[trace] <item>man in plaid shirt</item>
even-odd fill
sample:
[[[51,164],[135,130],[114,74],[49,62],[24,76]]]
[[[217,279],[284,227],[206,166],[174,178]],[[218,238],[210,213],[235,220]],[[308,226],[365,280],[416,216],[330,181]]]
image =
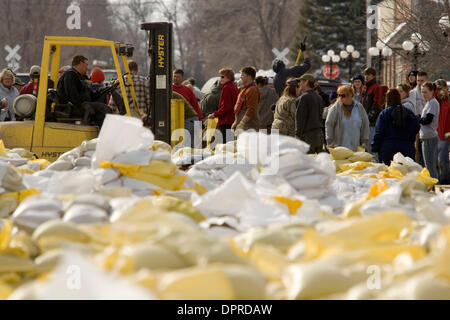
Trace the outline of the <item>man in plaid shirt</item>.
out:
[[[138,64],[134,61],[130,60],[128,64],[130,70],[137,101],[138,106],[140,111],[140,115],[141,119],[147,116],[147,111],[150,105],[150,84],[149,79],[143,76],[137,74],[138,72]],[[133,113],[134,107],[131,95],[130,88],[126,86],[126,91],[129,103],[130,103],[130,111]],[[110,102],[110,105],[114,113],[118,114],[119,110],[116,101],[115,103],[113,97]],[[121,96],[120,86],[116,90]]]

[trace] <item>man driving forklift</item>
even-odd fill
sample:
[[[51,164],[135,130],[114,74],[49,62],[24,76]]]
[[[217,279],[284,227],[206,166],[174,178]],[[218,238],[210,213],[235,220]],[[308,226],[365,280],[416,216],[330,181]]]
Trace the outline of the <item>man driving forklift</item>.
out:
[[[70,117],[73,118],[83,118],[82,123],[85,125],[89,125],[91,121],[97,126],[101,127],[107,113],[112,113],[110,107],[105,104],[99,102],[95,102],[104,92],[100,90],[94,92],[89,88],[84,79],[87,73],[88,67],[88,59],[81,55],[76,55],[72,60],[71,68],[64,72],[58,82],[57,89],[57,93],[60,104],[71,104]]]

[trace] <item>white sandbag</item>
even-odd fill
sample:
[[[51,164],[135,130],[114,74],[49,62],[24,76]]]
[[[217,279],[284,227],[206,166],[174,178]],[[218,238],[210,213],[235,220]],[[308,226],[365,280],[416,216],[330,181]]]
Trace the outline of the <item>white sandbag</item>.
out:
[[[149,191],[158,190],[162,188],[147,182],[131,178],[124,176],[123,175],[120,179],[123,187],[128,188],[134,190],[147,190]]]
[[[115,162],[124,164],[128,164],[147,165],[149,164],[151,160],[153,155],[153,151],[146,149],[142,150],[137,150],[129,152],[124,152],[119,154],[115,156],[114,157],[112,161]]]
[[[325,197],[330,194],[330,190],[324,187],[320,188],[304,189],[297,190],[300,195],[302,195],[308,199],[321,199]]]
[[[66,161],[73,162],[73,161],[81,156],[81,152],[80,147],[77,147],[73,149],[62,154],[57,160],[58,161]]]
[[[84,152],[83,156],[85,157],[92,158],[95,153],[95,150],[91,151],[88,151]]]
[[[157,151],[153,151],[152,161],[153,160],[157,160],[170,162],[171,160],[171,153],[166,150],[160,149],[155,150]]]
[[[91,172],[96,179],[99,184],[104,185],[111,182],[116,180],[120,177],[120,173],[115,169],[110,168],[106,169],[98,168],[100,169],[91,170]]]
[[[81,204],[90,205],[97,207],[102,210],[107,211],[110,209],[109,202],[107,198],[101,195],[97,194],[84,194],[76,197],[72,200],[69,206],[69,207],[75,205]]]
[[[0,161],[6,163],[10,164],[17,167],[25,164],[30,160],[25,158],[5,157],[0,157]],[[11,154],[11,156],[14,155],[18,156],[15,154]]]
[[[92,159],[92,164],[94,168],[98,168],[101,160],[110,161],[117,155],[124,152],[129,152],[141,149],[150,149],[153,143],[154,137],[152,132],[148,129],[144,127],[141,120],[136,118],[109,114],[105,118],[102,128],[99,135],[95,154]]]
[[[318,188],[322,186],[327,186],[329,179],[327,176],[320,174],[309,174],[311,175],[299,176],[297,177],[288,181],[292,186],[298,190],[311,189]]]
[[[287,181],[294,179],[298,177],[310,175],[314,174],[315,170],[313,169],[303,169],[301,170],[296,170],[291,172],[284,177]]]
[[[85,224],[96,225],[103,224],[108,222],[108,216],[106,212],[102,209],[96,206],[84,204],[74,204],[67,210],[64,216],[63,221],[67,221],[78,224]]]
[[[50,178],[45,176],[39,175],[37,174],[41,172],[38,172],[32,175],[27,174],[23,175],[23,182],[24,186],[28,189],[30,189],[34,188],[38,190],[45,190],[48,185]],[[53,174],[53,171],[49,171],[47,172],[52,172]]]
[[[228,165],[235,164],[239,162],[245,164],[245,159],[241,158],[236,159],[234,154],[232,153],[219,153],[221,154],[214,155],[207,158],[195,164],[194,168],[201,170],[220,169],[225,167]]]
[[[22,175],[16,168],[9,164],[0,161],[0,186],[6,190],[10,192],[16,192],[24,189],[25,188],[22,182]]]
[[[90,167],[91,165],[91,158],[84,156],[79,158],[74,161],[74,165],[77,166]]]
[[[68,160],[58,160],[54,162],[47,167],[47,170],[58,171],[68,171],[73,169],[74,167],[72,161]],[[72,160],[75,161],[75,158]]]
[[[96,138],[91,140],[85,141],[84,140],[80,146],[80,150],[83,152],[95,151],[98,142],[98,138]]]
[[[25,211],[23,211],[19,214],[16,213],[17,211],[13,214],[12,219],[15,225],[29,233],[31,233],[42,224],[48,221],[55,220],[59,220],[61,217],[60,212],[55,210],[31,208]]]
[[[99,184],[96,179],[92,174],[90,170],[84,169],[82,171],[74,172],[69,171],[67,172],[56,172],[50,179],[46,191],[53,194],[83,194],[90,193],[97,188]]]

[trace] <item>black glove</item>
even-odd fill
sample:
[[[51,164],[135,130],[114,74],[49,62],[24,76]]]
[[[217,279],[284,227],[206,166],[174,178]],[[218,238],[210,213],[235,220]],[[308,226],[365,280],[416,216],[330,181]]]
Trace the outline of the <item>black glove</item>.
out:
[[[301,42],[303,43],[300,43],[300,50],[305,51],[306,51],[306,47],[305,43]]]

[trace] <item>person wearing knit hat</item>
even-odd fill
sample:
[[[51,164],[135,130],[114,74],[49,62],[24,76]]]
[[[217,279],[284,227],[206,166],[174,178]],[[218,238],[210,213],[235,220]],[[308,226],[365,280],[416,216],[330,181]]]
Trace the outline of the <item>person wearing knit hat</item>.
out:
[[[105,74],[104,73],[100,67],[94,67],[91,72],[90,79],[91,77],[92,84],[89,85],[89,88],[94,92],[104,87]],[[94,102],[100,102],[106,104],[108,104],[110,99],[110,95],[108,94],[103,94]]]
[[[105,79],[105,75],[101,68],[99,67],[95,67],[92,69],[91,76],[91,81],[94,83],[103,83],[103,82]]]
[[[411,87],[412,88],[416,87],[417,83],[417,79],[418,71],[413,70],[409,72],[407,76],[407,81],[408,83]]]
[[[351,79],[352,87],[354,91],[355,95],[354,98],[355,101],[360,102],[361,98],[361,94],[364,83],[364,78],[362,75],[358,74],[359,75],[356,75]]]

